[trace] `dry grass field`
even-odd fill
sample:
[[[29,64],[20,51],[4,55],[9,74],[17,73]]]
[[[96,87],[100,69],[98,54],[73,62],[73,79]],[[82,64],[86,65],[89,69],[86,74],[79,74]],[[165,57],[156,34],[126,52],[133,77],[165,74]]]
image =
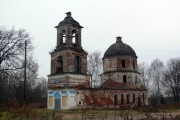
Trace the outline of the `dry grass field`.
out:
[[[17,108],[19,107],[6,109],[1,109],[0,114],[0,120],[180,120],[180,106],[176,105],[177,106],[160,107],[162,108],[152,107],[144,107],[138,108],[128,109],[100,108],[83,108],[67,110],[48,110],[44,108],[35,108],[31,106],[27,106],[26,109],[22,108]]]

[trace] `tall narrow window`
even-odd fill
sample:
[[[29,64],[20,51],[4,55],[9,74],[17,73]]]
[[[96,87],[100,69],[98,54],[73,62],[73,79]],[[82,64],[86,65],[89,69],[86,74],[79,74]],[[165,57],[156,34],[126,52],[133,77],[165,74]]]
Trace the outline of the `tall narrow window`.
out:
[[[135,76],[135,83],[138,83],[137,76]]]
[[[125,104],[124,103],[124,97],[122,93],[121,98],[121,105]]]
[[[64,32],[63,34],[63,43],[67,42],[66,41],[65,37],[66,37]]]
[[[114,95],[114,105],[118,105],[118,96],[116,95]]]
[[[127,104],[131,103],[129,101],[129,95],[127,95]]]
[[[79,36],[76,32],[75,37],[75,42],[77,46],[79,43]]]
[[[133,103],[135,103],[135,93],[133,93]]]
[[[125,60],[122,60],[122,67],[125,67]]]
[[[144,98],[145,100],[144,92],[143,94],[143,104],[144,102]]]
[[[58,56],[57,58],[57,62],[56,73],[60,73],[63,72],[63,60],[62,56]]]
[[[127,83],[127,78],[125,74],[123,77],[123,83]]]
[[[58,34],[59,36],[59,40],[57,40],[58,44],[57,42],[57,46],[59,46],[63,44],[64,42],[65,44],[65,30],[63,28],[59,34]]]
[[[72,43],[76,44],[75,43],[75,33],[73,33],[72,38]]]
[[[135,60],[133,58],[133,68],[135,71]]]
[[[72,30],[72,43],[77,44],[78,42],[78,35],[76,30]]]
[[[117,60],[117,68],[120,68],[121,66],[121,58],[118,57]]]
[[[112,68],[112,60],[109,60],[109,68]]]
[[[78,56],[76,56],[74,60],[74,72],[77,73],[81,73],[81,58]]]

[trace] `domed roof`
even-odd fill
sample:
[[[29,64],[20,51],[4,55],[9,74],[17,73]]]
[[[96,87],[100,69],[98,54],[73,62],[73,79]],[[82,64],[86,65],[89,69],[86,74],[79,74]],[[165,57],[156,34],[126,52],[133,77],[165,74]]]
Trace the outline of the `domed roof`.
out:
[[[68,23],[76,25],[81,27],[83,26],[80,26],[79,22],[78,22],[71,17],[71,12],[67,12],[66,15],[67,15],[64,19],[64,20],[59,23],[58,26],[54,27],[56,28],[60,26],[64,25]]]
[[[117,37],[117,39],[116,43],[112,44],[106,51],[104,55],[103,59],[106,58],[116,56],[127,56],[136,57],[137,58],[135,51],[128,45],[122,42],[121,37]]]

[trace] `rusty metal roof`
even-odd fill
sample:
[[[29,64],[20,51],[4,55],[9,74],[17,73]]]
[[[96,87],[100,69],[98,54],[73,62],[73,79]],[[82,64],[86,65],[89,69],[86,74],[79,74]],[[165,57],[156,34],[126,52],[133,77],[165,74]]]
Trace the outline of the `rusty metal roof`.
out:
[[[117,39],[116,43],[112,44],[106,51],[104,55],[103,59],[106,58],[117,56],[127,56],[136,57],[137,58],[136,54],[132,47],[122,42],[121,37],[117,37]]]
[[[80,26],[79,22],[78,22],[71,17],[71,12],[67,12],[66,15],[67,15],[64,19],[64,20],[59,23],[55,28],[56,28],[63,25],[70,23],[71,24],[76,25],[82,28],[84,27]]]

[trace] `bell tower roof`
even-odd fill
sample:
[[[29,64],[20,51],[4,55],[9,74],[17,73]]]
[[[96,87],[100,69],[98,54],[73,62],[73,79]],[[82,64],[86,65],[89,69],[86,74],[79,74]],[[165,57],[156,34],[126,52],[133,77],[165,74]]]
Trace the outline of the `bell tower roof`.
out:
[[[59,22],[59,24],[54,28],[57,28],[64,25],[69,23],[77,26],[83,28],[79,23],[80,22],[78,22],[72,18],[71,13],[72,12],[68,12],[67,11],[66,16],[63,21]]]

